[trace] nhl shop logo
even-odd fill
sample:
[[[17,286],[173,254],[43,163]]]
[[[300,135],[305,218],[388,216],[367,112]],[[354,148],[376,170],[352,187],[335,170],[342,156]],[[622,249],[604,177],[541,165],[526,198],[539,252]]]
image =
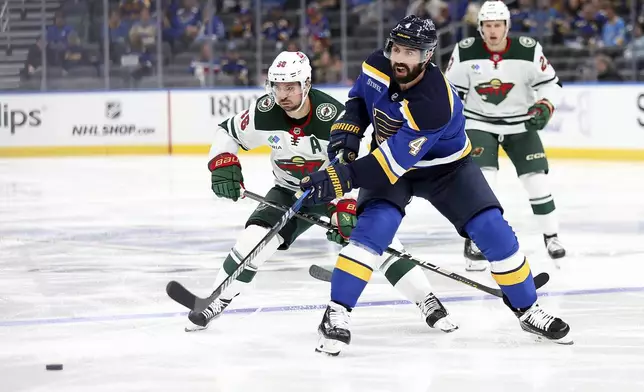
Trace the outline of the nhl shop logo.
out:
[[[116,119],[120,118],[121,114],[121,103],[117,101],[109,101],[106,103],[105,112],[105,116],[109,119]]]

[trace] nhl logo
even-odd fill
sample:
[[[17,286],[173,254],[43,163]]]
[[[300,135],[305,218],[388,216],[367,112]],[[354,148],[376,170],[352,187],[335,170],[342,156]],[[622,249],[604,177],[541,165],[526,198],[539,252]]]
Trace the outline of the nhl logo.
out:
[[[293,130],[293,134],[297,136],[300,136],[301,134],[301,130],[302,132],[301,128],[297,127],[294,127]]]
[[[121,106],[120,102],[116,101],[106,102],[105,115],[108,119],[116,119],[120,117],[121,115]]]

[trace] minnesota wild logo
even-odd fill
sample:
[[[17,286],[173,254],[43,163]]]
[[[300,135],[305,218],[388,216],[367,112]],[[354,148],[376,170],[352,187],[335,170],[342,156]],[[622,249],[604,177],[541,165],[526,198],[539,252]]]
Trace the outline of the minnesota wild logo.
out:
[[[508,94],[513,88],[515,84],[513,83],[505,83],[498,79],[492,79],[491,81],[482,83],[475,87],[476,92],[479,94],[484,101],[492,104],[497,105],[506,99]]]
[[[290,159],[285,159],[275,160],[276,166],[282,170],[288,173],[293,177],[301,180],[301,179],[310,174],[316,171],[323,165],[324,161],[322,160],[308,160],[308,161],[304,158],[299,156],[295,156]]]

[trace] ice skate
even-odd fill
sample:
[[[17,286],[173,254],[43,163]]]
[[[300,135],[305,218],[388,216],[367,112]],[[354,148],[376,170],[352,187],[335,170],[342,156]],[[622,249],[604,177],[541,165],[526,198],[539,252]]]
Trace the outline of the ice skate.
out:
[[[417,303],[426,322],[430,327],[439,329],[447,333],[452,332],[458,329],[458,327],[450,318],[447,310],[433,293],[429,293],[423,302]]]
[[[546,247],[548,253],[551,259],[555,260],[561,258],[562,258],[566,255],[566,251],[559,239],[557,234],[551,235],[544,235],[544,243]]]
[[[194,324],[185,328],[185,332],[192,332],[207,329],[211,322],[213,320],[221,315],[226,308],[232,301],[232,299],[229,300],[218,298],[205,309],[201,312],[190,311],[187,318]]]
[[[485,271],[489,264],[485,257],[476,245],[471,239],[466,239],[464,246],[465,267],[466,271]]]
[[[350,313],[348,309],[341,305],[331,301],[327,307],[321,323],[318,328],[319,337],[319,341],[315,351],[327,354],[333,356],[337,356],[344,347],[351,343],[351,333],[349,329]]]
[[[536,303],[525,311],[515,311],[515,314],[519,319],[522,329],[528,332],[542,337],[559,344],[570,345],[574,343],[569,335],[570,329],[569,325],[562,320],[547,313]]]

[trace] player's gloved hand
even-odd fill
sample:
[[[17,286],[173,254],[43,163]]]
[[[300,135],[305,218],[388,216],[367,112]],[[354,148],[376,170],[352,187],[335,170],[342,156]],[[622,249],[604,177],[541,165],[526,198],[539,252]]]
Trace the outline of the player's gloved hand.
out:
[[[331,230],[328,230],[326,234],[328,240],[343,245],[347,243],[352,231],[355,227],[357,223],[356,209],[357,209],[356,201],[353,199],[342,199],[335,203],[330,203],[327,207],[327,214],[330,218],[331,223],[335,228]]]
[[[300,183],[300,188],[304,191],[312,188],[310,195],[304,200],[303,204],[308,206],[317,204],[328,203],[337,198],[341,197],[352,189],[352,182],[349,168],[341,164],[330,166],[324,170],[317,171],[302,179]]]
[[[548,122],[554,110],[552,105],[548,100],[543,99],[543,100],[538,101],[532,106],[528,110],[528,114],[532,116],[529,120],[525,122],[525,126],[528,131],[538,131],[544,129]]]
[[[243,177],[238,157],[230,153],[222,153],[213,158],[207,165],[211,172],[212,191],[219,197],[227,198],[236,201],[240,198],[240,190],[243,185]]]
[[[340,155],[340,162],[343,164],[349,163],[355,160],[358,156],[362,134],[362,130],[359,125],[349,119],[341,118],[331,126],[330,139],[327,149],[327,153],[330,160],[332,160],[338,155]]]

